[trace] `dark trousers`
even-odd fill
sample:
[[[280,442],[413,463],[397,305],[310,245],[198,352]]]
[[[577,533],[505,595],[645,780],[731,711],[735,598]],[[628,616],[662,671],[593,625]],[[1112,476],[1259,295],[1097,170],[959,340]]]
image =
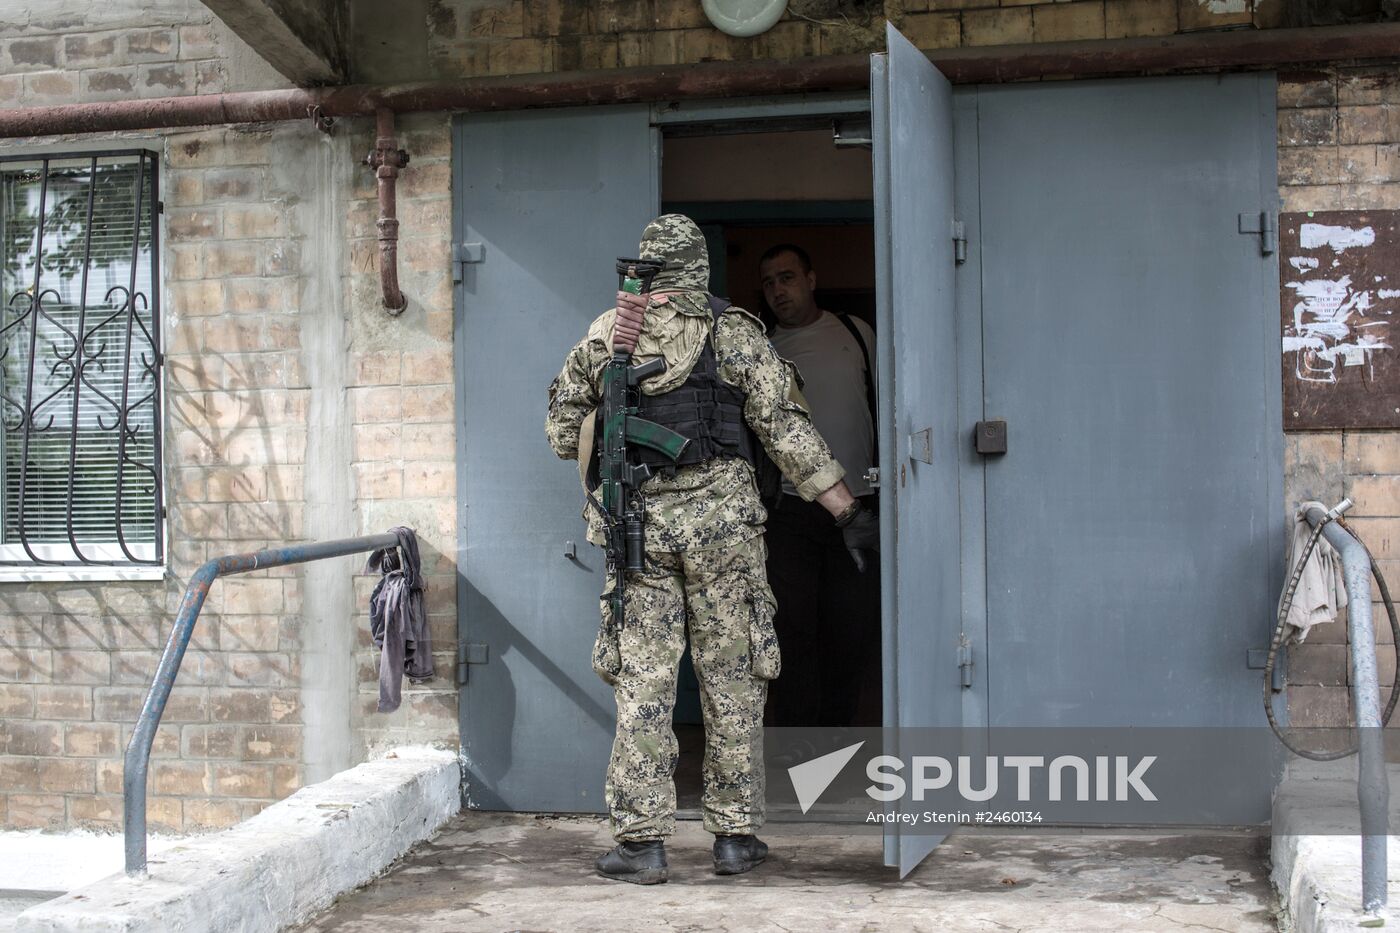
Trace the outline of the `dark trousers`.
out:
[[[858,572],[832,517],[819,504],[783,494],[780,506],[770,512],[767,527],[767,575],[777,603],[775,622],[782,658],[781,676],[770,682],[766,721],[774,726],[829,726],[878,725],[880,721],[880,627],[878,558],[870,554],[865,574]],[[878,507],[872,497],[862,497],[868,508]]]

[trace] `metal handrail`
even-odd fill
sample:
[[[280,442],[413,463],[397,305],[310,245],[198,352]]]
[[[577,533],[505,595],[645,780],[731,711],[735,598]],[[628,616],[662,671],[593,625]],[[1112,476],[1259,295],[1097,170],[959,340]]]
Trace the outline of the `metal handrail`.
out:
[[[146,787],[150,754],[154,738],[199,614],[213,582],[221,576],[366,552],[398,546],[398,536],[391,533],[257,551],[225,556],[208,561],[195,572],[185,590],[174,625],[125,753],[123,782],[124,806],[125,868],[128,876],[144,875],[147,867],[147,843],[146,832],[147,802]]]
[[[1358,734],[1358,791],[1362,837],[1362,909],[1374,915],[1384,910],[1387,902],[1387,852],[1389,795],[1382,732],[1380,692],[1375,653],[1371,589],[1372,561],[1370,553],[1361,542],[1339,523],[1328,520],[1324,509],[1310,508],[1305,516],[1313,528],[1324,522],[1322,534],[1340,554],[1348,599],[1347,616],[1353,669],[1352,698]]]

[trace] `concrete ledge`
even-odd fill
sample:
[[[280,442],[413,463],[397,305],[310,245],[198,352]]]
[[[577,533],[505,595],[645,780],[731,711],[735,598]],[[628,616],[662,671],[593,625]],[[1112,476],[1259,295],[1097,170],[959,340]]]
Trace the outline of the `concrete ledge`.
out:
[[[1273,803],[1271,879],[1277,891],[1284,918],[1283,928],[1291,933],[1353,933],[1370,925],[1361,908],[1361,837],[1357,835],[1356,766],[1354,758],[1330,763],[1306,763],[1290,766],[1288,777],[1280,786]],[[1387,848],[1389,898],[1393,909],[1400,894],[1400,836],[1390,835]],[[1400,801],[1392,791],[1390,819],[1392,831],[1400,828]],[[1400,772],[1393,765],[1388,769],[1392,788],[1396,787]]]
[[[57,933],[61,931],[186,931],[275,931],[310,918],[342,893],[369,881],[416,843],[427,838],[459,810],[460,765],[454,752],[423,748],[400,748],[382,760],[365,763],[298,792],[230,830],[183,842],[150,859],[149,877],[135,880],[118,874],[23,912],[17,920],[16,933]]]

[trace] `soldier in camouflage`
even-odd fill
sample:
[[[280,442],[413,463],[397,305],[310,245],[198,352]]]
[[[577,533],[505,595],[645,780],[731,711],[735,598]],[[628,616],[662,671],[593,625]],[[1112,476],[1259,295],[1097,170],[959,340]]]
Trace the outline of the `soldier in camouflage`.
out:
[[[749,460],[736,456],[719,456],[656,474],[641,486],[646,503],[646,570],[628,574],[623,619],[613,621],[605,599],[593,667],[615,690],[617,727],[605,788],[611,828],[618,845],[596,863],[603,875],[641,884],[667,880],[663,840],[674,831],[677,743],[672,727],[678,668],[688,633],[701,693],[706,740],[702,802],[705,830],[715,834],[714,867],[720,875],[747,871],[762,861],[768,848],[753,835],[764,821],[762,718],[768,681],[779,674],[780,660],[772,621],[774,602],[765,577],[764,513]],[[878,523],[847,490],[841,467],[811,423],[795,368],[776,356],[757,317],[733,305],[716,314],[707,297],[709,269],[704,237],[691,219],[673,213],[655,219],[643,231],[638,257],[665,262],[647,297],[618,292],[618,307],[603,313],[567,356],[562,371],[550,386],[546,435],[559,457],[585,461],[593,454],[592,423],[601,398],[602,375],[615,347],[632,350],[637,363],[664,356],[667,368],[641,385],[643,395],[662,397],[687,385],[709,346],[721,381],[743,392],[742,420],[804,499],[821,503],[838,521],[852,549],[878,549]],[[590,542],[605,542],[602,517],[585,505]]]

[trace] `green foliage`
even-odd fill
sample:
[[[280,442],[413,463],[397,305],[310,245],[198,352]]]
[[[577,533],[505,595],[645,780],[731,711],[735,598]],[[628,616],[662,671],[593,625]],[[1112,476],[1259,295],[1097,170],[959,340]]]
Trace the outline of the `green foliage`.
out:
[[[65,279],[80,275],[86,255],[90,268],[103,268],[132,258],[133,212],[136,208],[138,165],[128,164],[98,164],[94,173],[89,165],[50,167],[46,196],[46,213],[43,219],[46,244],[43,257],[44,276],[55,275]],[[40,218],[30,195],[44,184],[41,170],[28,168],[0,176],[0,207],[5,212],[0,227],[4,232],[3,270],[12,291],[30,288],[34,261],[34,241]],[[138,231],[138,251],[149,250],[151,231],[151,172],[141,172],[141,220]],[[89,246],[88,225],[89,191],[92,203],[92,226]]]

